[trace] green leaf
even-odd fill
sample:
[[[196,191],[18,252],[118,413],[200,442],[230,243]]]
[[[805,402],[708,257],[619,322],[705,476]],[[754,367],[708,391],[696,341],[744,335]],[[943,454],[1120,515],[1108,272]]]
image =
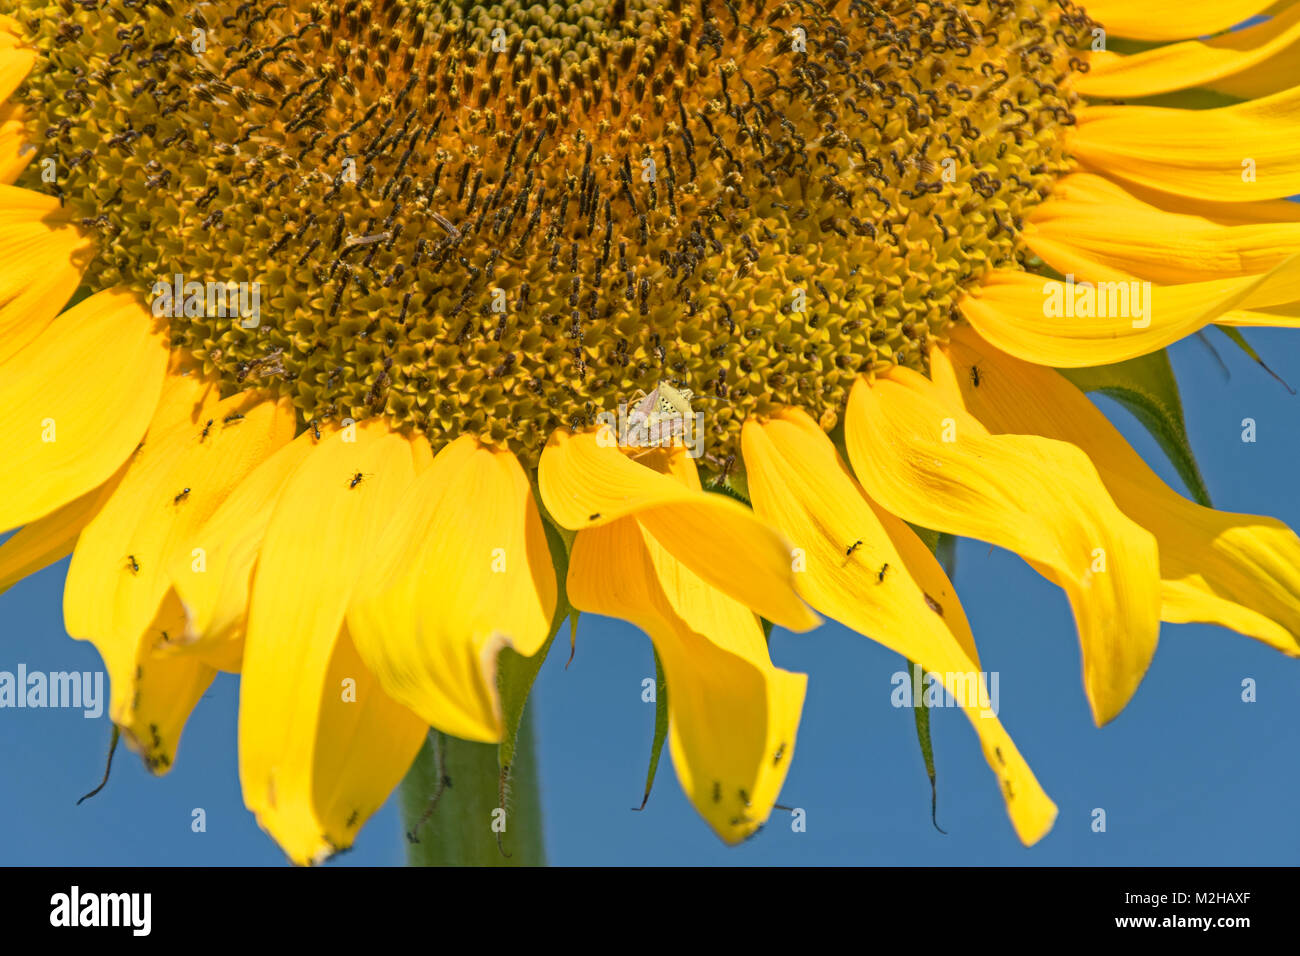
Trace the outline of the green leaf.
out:
[[[525,657],[509,648],[503,648],[498,658],[498,683],[505,726],[505,732],[498,748],[498,761],[504,785],[516,752],[517,738],[527,700],[536,677],[559,630],[557,625],[539,652],[530,657]]]
[[[1117,364],[1088,368],[1060,370],[1065,377],[1082,390],[1107,395],[1126,407],[1156,440],[1175,468],[1194,500],[1206,507],[1211,507],[1211,500],[1188,440],[1178,386],[1165,349]]]
[[[1268,366],[1250,345],[1239,330],[1233,327],[1224,325],[1216,325],[1215,327],[1230,339],[1244,352],[1265,370],[1268,374],[1285,387],[1290,394],[1295,395],[1297,391],[1292,387]]]
[[[534,494],[543,517],[543,528],[546,535],[557,580],[557,599],[548,639],[539,652],[527,658],[508,648],[502,650],[498,659],[498,683],[506,731],[499,746],[499,760],[504,782],[514,755],[518,730],[528,696],[537,674],[545,660],[565,618],[570,620],[571,641],[576,641],[578,611],[569,603],[566,586],[570,552],[576,534],[558,526],[541,503],[540,495]]]
[[[655,726],[643,800],[640,806],[634,809],[638,811],[643,810],[650,796],[668,729],[668,693],[664,671],[658,653],[654,652],[656,675],[656,691],[655,701],[656,705]]]
[[[931,788],[932,824],[941,833],[947,834],[937,823],[937,776],[933,750],[929,709],[922,693],[913,702],[913,711],[918,741]],[[956,563],[956,536],[911,524],[912,529],[935,554],[950,579],[955,575]],[[916,674],[918,666],[915,662],[908,660],[909,680],[913,686],[917,686]]]
[[[937,825],[937,779],[931,734],[929,709],[923,694],[913,701],[913,710],[918,740],[931,788],[932,802],[932,824],[941,833],[947,833]],[[918,665],[908,659],[909,680],[913,686],[917,686],[916,672]]]

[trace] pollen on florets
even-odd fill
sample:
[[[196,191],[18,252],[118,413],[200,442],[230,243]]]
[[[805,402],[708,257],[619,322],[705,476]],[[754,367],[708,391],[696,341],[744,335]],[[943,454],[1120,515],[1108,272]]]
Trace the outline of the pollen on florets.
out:
[[[1069,166],[1060,131],[1073,122],[1070,81],[1093,25],[1079,9],[1010,0],[975,2],[601,2],[477,5],[386,0],[337,4],[62,0],[14,12],[43,58],[20,91],[31,139],[60,172],[53,187],[30,168],[20,184],[56,192],[99,245],[90,287],[130,286],[146,297],[161,278],[260,284],[259,324],[206,315],[171,318],[174,346],[192,353],[231,390],[266,386],[292,397],[306,422],[377,416],[427,433],[435,447],[466,431],[509,446],[531,463],[555,427],[580,427],[662,380],[692,391],[707,424],[708,462],[732,459],[744,416],[795,404],[830,427],[856,375],[896,363],[922,367],[929,338],[945,334],[961,291],[1018,254],[1023,217]]]

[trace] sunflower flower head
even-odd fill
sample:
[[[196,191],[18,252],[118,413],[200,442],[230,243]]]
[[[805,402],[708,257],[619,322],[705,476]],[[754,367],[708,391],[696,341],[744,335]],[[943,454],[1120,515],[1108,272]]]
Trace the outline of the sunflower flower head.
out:
[[[593,424],[596,413],[663,379],[694,390],[709,421],[710,460],[734,459],[743,420],[791,404],[834,422],[856,375],[896,364],[923,368],[930,336],[945,334],[961,291],[1013,257],[1024,218],[1067,168],[1061,134],[1075,98],[1068,85],[1091,21],[1079,11],[1008,3],[985,7],[766,3],[433,4],[408,2],[319,4],[149,3],[137,10],[62,1],[34,10],[27,23],[43,64],[26,83],[27,135],[58,157],[60,196],[72,219],[95,236],[99,253],[86,278],[93,287],[125,286],[152,300],[178,276],[258,284],[261,321],[251,330],[192,306],[171,322],[171,340],[232,391],[263,380],[313,422],[381,416],[440,445],[466,431],[508,446],[533,466],[553,429]]]
[[[1057,812],[980,686],[986,672],[954,585],[919,532],[978,538],[1018,553],[1069,600],[1077,628],[1084,695],[1096,724],[1114,719],[1140,687],[1164,622],[1213,622],[1300,657],[1300,538],[1276,519],[1214,511],[1188,451],[1166,346],[1207,326],[1300,325],[1300,207],[1282,198],[1300,193],[1300,5],[1262,0],[1186,0],[1174,18],[1160,0],[914,2],[910,0],[585,0],[576,4],[125,0],[6,0],[0,23],[0,526],[0,589],[71,553],[63,610],[69,635],[94,642],[111,677],[111,719],[155,773],[170,769],[186,719],[218,671],[240,673],[239,764],[245,803],[295,863],[313,863],[347,846],[408,772],[430,733],[500,747],[502,813],[525,697],[560,624],[581,611],[625,619],[650,636],[662,678],[657,735],[699,815],[728,844],[752,837],[772,813],[794,756],[808,678],[775,665],[766,642],[771,624],[803,632],[827,616],[903,655],[955,697],[971,723],[1018,838],[1031,845],[1048,833]],[[1161,426],[1195,501],[1164,484],[1084,395],[1088,388],[1165,399],[1138,410]],[[1139,42],[1134,54],[1106,50],[1107,31]],[[690,417],[704,423],[699,446],[681,440]]]

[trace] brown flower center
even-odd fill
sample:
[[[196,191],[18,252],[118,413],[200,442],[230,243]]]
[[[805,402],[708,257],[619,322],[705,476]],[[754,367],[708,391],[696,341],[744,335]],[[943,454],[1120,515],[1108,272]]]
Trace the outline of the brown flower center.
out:
[[[706,424],[706,461],[725,470],[746,414],[801,405],[830,428],[857,373],[896,362],[920,368],[928,338],[945,334],[962,289],[1016,256],[1023,216],[1068,168],[1059,133],[1073,121],[1068,79],[1092,24],[1079,10],[1006,0],[976,3],[703,1],[469,5],[394,0],[337,4],[60,0],[17,14],[44,57],[20,92],[41,157],[55,159],[57,183],[42,183],[38,161],[20,184],[57,193],[100,244],[90,287],[129,285],[171,317],[172,337],[232,390],[261,385],[292,396],[306,421],[378,416],[427,432],[435,447],[465,431],[508,444],[532,463],[554,427],[579,427],[662,381],[689,391]]]

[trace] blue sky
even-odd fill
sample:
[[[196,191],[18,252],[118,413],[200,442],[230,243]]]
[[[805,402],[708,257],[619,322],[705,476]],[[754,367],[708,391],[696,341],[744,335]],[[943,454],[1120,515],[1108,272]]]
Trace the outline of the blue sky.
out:
[[[929,790],[909,711],[890,706],[890,676],[904,665],[898,656],[831,622],[805,636],[776,631],[771,650],[778,665],[811,675],[802,728],[781,802],[807,811],[807,831],[795,834],[779,810],[764,831],[737,849],[719,843],[683,797],[666,756],[645,813],[629,811],[640,800],[654,716],[653,705],[641,701],[641,680],[654,672],[649,640],[629,625],[588,616],[581,624],[576,660],[566,672],[564,639],[544,667],[532,700],[538,734],[548,857],[556,864],[1293,865],[1300,853],[1300,819],[1289,810],[1300,779],[1300,664],[1230,631],[1199,625],[1164,625],[1152,669],[1128,708],[1106,729],[1093,727],[1082,691],[1077,640],[1066,598],[1014,555],[965,540],[959,546],[956,582],[987,669],[1001,672],[1000,717],[1061,812],[1053,831],[1034,849],[1019,845],[969,723],[957,709],[933,712],[942,835],[930,825]],[[242,806],[236,765],[237,678],[222,676],[189,722],[174,770],[152,779],[123,747],[106,791],[78,808],[75,799],[99,781],[111,725],[68,710],[0,710],[0,865],[284,865],[284,857]],[[1231,378],[1198,340],[1182,342],[1170,351],[1182,388],[1192,444],[1217,508],[1268,514],[1300,527],[1296,474],[1300,466],[1300,403],[1217,333],[1211,333]],[[100,662],[92,646],[65,637],[60,610],[66,560],[0,595],[0,670],[95,670]],[[330,865],[400,864],[404,845],[394,799],[363,830],[356,849]],[[1278,374],[1300,387],[1300,337],[1290,331],[1258,330],[1247,335]],[[1178,485],[1161,453],[1122,410],[1102,399],[1104,409],[1160,473]],[[1257,421],[1257,443],[1241,442],[1241,420]],[[1107,811],[1107,832],[1091,831],[1094,807]],[[207,832],[191,833],[191,812],[206,811]],[[1257,702],[1240,700],[1245,677],[1257,682]]]

